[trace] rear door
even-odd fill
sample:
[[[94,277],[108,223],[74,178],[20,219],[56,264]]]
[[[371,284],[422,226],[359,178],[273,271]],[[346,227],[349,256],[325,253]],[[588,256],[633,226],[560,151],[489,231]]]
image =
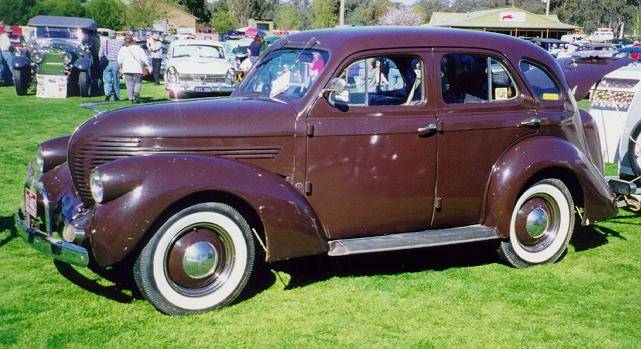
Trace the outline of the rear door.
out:
[[[430,65],[429,54],[414,50],[399,50],[392,52],[370,52],[357,55],[347,60],[334,75],[347,83],[348,92],[329,96],[331,103],[325,98],[319,98],[308,116],[308,148],[306,180],[308,197],[331,239],[378,235],[392,233],[424,230],[429,228],[433,209],[436,168],[436,123],[433,105],[425,87],[426,68]]]
[[[441,200],[441,205],[435,209],[433,227],[438,228],[468,225],[480,223],[484,204],[484,195],[493,166],[500,166],[497,161],[504,151],[521,139],[537,132],[537,125],[525,125],[531,120],[536,117],[533,100],[516,73],[518,68],[513,66],[500,53],[484,50],[462,49],[444,49],[436,51],[434,57],[435,65],[433,74],[441,77],[435,83],[434,89],[440,92],[436,97],[436,116],[442,127],[442,132],[438,138],[438,167],[437,198]],[[501,193],[489,193],[489,195],[501,195]]]

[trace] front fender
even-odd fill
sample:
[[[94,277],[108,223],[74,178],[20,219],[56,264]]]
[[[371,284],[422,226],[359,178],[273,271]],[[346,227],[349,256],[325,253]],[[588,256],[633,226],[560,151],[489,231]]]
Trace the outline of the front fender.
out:
[[[111,186],[116,191],[127,192],[107,203],[95,205],[90,236],[91,249],[98,263],[104,266],[113,264],[121,260],[134,250],[143,237],[158,219],[177,202],[193,194],[208,192],[218,192],[232,195],[244,201],[253,208],[262,221],[267,245],[267,261],[275,261],[325,252],[328,248],[317,215],[303,196],[281,177],[255,166],[224,158],[173,154],[130,157],[108,163],[97,168],[101,175],[115,179]]]
[[[542,171],[558,169],[570,172],[577,178],[583,193],[585,223],[599,221],[615,216],[618,211],[612,192],[604,178],[588,157],[570,143],[565,140],[555,137],[532,137],[520,142],[502,156],[493,168],[486,196],[485,225],[491,227],[495,227],[503,237],[508,237],[510,221],[514,206],[520,194],[529,180]]]
[[[79,71],[89,71],[91,68],[92,63],[92,59],[84,57],[80,57],[73,63],[74,68],[78,70]]]
[[[23,56],[14,56],[12,62],[12,66],[13,68],[18,70],[25,69],[29,68],[31,64],[31,60],[27,57]]]

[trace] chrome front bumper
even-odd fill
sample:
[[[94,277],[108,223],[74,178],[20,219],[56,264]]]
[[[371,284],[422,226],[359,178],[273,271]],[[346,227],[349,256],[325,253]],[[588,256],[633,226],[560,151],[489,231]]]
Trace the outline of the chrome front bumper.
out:
[[[85,267],[88,265],[89,259],[88,251],[84,248],[55,238],[54,237],[34,228],[28,227],[23,220],[23,212],[19,210],[16,216],[16,220],[15,224],[19,236],[28,244],[42,253],[50,256],[53,258],[67,263]]]
[[[235,89],[236,85],[222,84],[182,84],[179,83],[175,84],[166,84],[166,90],[174,92],[182,92],[205,93],[218,93],[216,92],[231,93]]]

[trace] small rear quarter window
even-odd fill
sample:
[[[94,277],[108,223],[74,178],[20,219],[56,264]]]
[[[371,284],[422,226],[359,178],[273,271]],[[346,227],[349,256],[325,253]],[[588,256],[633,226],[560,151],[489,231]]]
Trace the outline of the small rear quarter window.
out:
[[[560,98],[560,88],[547,71],[538,65],[527,61],[521,61],[520,68],[528,84],[534,92],[538,99],[545,101],[558,101]]]

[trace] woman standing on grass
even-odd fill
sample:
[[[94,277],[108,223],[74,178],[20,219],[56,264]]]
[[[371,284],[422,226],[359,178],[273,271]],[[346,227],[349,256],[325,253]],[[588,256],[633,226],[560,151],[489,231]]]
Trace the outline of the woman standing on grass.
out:
[[[143,75],[147,75],[149,71],[148,68],[150,65],[149,60],[143,49],[136,45],[131,35],[127,35],[125,38],[125,46],[121,48],[118,54],[117,60],[120,67],[120,71],[124,76],[128,94],[128,98],[131,103],[139,103],[140,92],[142,87],[142,81]]]

